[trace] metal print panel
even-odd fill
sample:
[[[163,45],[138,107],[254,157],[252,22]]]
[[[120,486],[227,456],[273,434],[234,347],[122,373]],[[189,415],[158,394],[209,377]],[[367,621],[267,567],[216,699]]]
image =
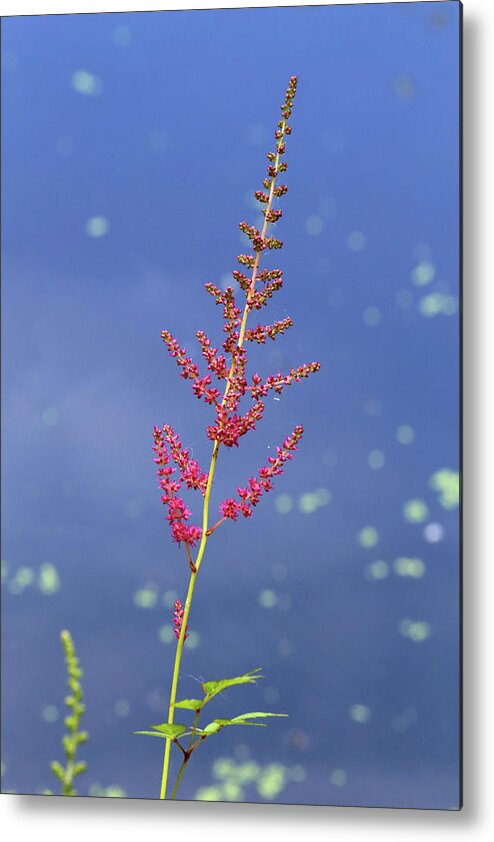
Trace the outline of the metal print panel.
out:
[[[447,1],[410,3],[3,18],[2,23],[2,130],[3,460],[2,791],[11,793],[455,810],[461,807],[460,765],[459,326],[460,302],[460,72],[461,4]]]

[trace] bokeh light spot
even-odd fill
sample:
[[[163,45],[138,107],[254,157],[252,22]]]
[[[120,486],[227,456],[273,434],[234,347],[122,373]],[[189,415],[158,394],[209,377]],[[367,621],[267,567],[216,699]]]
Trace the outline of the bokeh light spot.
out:
[[[320,216],[316,215],[311,215],[306,219],[305,224],[305,229],[308,234],[312,236],[317,236],[321,234],[323,230],[324,226],[323,220]]]
[[[53,407],[49,407],[42,411],[42,421],[45,426],[50,427],[56,426],[59,420],[59,413],[57,409]]]
[[[35,576],[33,569],[31,567],[23,566],[18,569],[16,574],[15,579],[21,588],[25,588],[33,583]]]
[[[334,786],[341,787],[345,785],[347,781],[347,775],[343,769],[333,769],[330,774],[330,781]]]
[[[79,69],[72,74],[72,87],[79,93],[84,95],[95,96],[100,95],[102,88],[102,83],[100,78],[93,74],[85,70]]]
[[[206,786],[198,789],[195,794],[195,800],[209,801],[210,802],[220,801],[222,797],[222,788],[213,786]]]
[[[350,718],[359,723],[363,724],[371,720],[371,712],[368,706],[361,704],[353,704],[349,709],[349,714]]]
[[[378,531],[375,527],[371,526],[365,526],[358,534],[357,539],[361,546],[365,548],[371,548],[377,545],[379,539],[379,535]]]
[[[454,296],[448,295],[441,293],[432,293],[420,299],[419,304],[419,309],[422,315],[429,318],[441,314],[448,316],[454,315],[457,311],[458,307],[457,300]]]
[[[56,722],[59,718],[59,712],[58,707],[52,704],[49,704],[44,706],[41,712],[41,716],[44,721],[48,723],[52,723]]]
[[[166,644],[170,644],[175,638],[173,626],[169,624],[165,624],[160,628],[159,633],[159,637],[162,642]]]
[[[115,713],[117,717],[125,717],[129,715],[130,711],[130,703],[124,699],[119,699],[115,704]]]
[[[364,412],[371,417],[378,417],[381,413],[381,402],[377,398],[374,397],[367,399],[364,405]]]
[[[423,500],[417,499],[411,499],[406,502],[403,507],[403,515],[406,520],[411,523],[422,523],[427,519],[429,512],[427,505]]]
[[[113,35],[113,40],[115,45],[119,47],[125,47],[129,45],[131,41],[131,32],[128,26],[124,25],[120,25],[115,28]]]
[[[92,238],[99,238],[104,236],[108,233],[109,227],[109,223],[105,216],[96,216],[91,218],[86,222],[85,229],[87,235]]]
[[[200,642],[200,636],[198,632],[192,630],[188,632],[188,636],[185,642],[185,645],[188,649],[193,650],[199,646]]]
[[[399,443],[405,445],[411,444],[415,438],[415,432],[413,428],[409,425],[400,425],[397,429],[396,434],[396,438]]]
[[[157,603],[158,597],[156,585],[150,584],[136,591],[134,595],[134,602],[137,607],[144,609],[150,609],[155,607]]]
[[[265,589],[260,592],[258,597],[259,603],[263,608],[272,608],[277,604],[278,600],[277,594],[273,590],[269,589]]]
[[[383,560],[377,560],[367,565],[365,572],[366,578],[373,580],[381,580],[389,576],[389,567],[387,563]]]
[[[400,74],[393,80],[393,91],[398,97],[406,101],[410,101],[414,99],[415,93],[415,84],[411,76],[407,74]]]
[[[393,566],[397,575],[402,576],[406,576],[414,578],[421,578],[425,572],[425,566],[424,562],[417,558],[399,557],[394,562]]]
[[[174,604],[178,597],[177,593],[174,589],[170,589],[164,592],[163,599],[163,603],[165,607],[169,609],[173,608]]]
[[[272,570],[272,575],[275,580],[279,582],[284,581],[287,577],[287,566],[282,562],[278,562],[273,565]]]
[[[298,507],[300,511],[304,514],[311,514],[317,510],[318,506],[317,498],[315,494],[308,492],[306,492],[299,497],[298,503]]]
[[[431,635],[431,627],[426,621],[413,621],[409,619],[405,619],[400,622],[399,627],[399,633],[415,642],[423,642]]]
[[[372,305],[364,309],[362,316],[363,321],[367,326],[371,327],[375,327],[380,322],[381,318],[381,312],[377,306]]]
[[[432,282],[436,273],[434,264],[430,261],[422,261],[412,270],[411,278],[413,283],[418,286],[423,286]]]
[[[425,526],[423,533],[425,540],[429,543],[436,543],[443,539],[444,533],[444,529],[442,525],[438,523],[432,522]]]
[[[54,595],[60,588],[61,584],[59,575],[55,566],[50,563],[43,563],[40,568],[38,579],[38,587],[41,592],[46,595]]]
[[[283,494],[278,496],[275,500],[275,507],[277,512],[282,515],[288,514],[293,508],[294,503],[293,499],[289,494]]]
[[[347,238],[346,242],[349,249],[354,252],[360,252],[365,248],[367,240],[363,232],[358,230],[353,230],[355,231],[350,232]]]
[[[434,491],[438,492],[440,505],[446,509],[452,509],[459,505],[459,496],[460,492],[459,485],[459,472],[448,469],[440,469],[433,474],[429,480],[429,485]]]
[[[284,766],[277,763],[273,763],[264,768],[257,782],[257,790],[260,796],[265,799],[271,799],[277,796],[284,787],[286,774]]]
[[[379,470],[384,466],[385,462],[385,455],[381,450],[375,449],[368,454],[367,461],[370,468],[374,470]]]

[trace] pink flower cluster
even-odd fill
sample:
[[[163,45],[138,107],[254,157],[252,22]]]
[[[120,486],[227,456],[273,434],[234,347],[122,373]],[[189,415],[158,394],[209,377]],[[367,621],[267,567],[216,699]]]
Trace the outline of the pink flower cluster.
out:
[[[180,601],[176,600],[174,604],[174,611],[173,615],[174,627],[174,633],[177,639],[179,639],[182,627],[184,615],[184,608]],[[188,624],[184,635],[184,640],[186,640],[188,636]]]
[[[246,518],[252,516],[252,510],[258,503],[263,493],[269,492],[273,486],[272,481],[273,477],[282,474],[284,463],[293,458],[293,454],[303,434],[303,427],[298,425],[283,443],[281,447],[276,447],[277,455],[268,457],[268,464],[261,467],[258,473],[258,477],[249,478],[247,486],[237,488],[239,502],[232,498],[228,498],[221,503],[219,509],[223,517],[236,521],[240,513]]]
[[[208,478],[207,474],[201,472],[198,463],[190,458],[188,452],[182,448],[180,440],[169,425],[164,425],[163,430],[154,427],[154,450],[156,455],[154,460],[158,467],[157,474],[162,493],[161,500],[168,510],[167,518],[169,522],[173,538],[179,544],[183,542],[192,548],[200,538],[203,531],[197,526],[188,524],[191,513],[182,498],[176,495],[184,482],[188,488],[200,490],[205,495]],[[180,479],[174,478],[177,469],[170,465],[170,457],[178,467]]]
[[[250,242],[252,254],[238,254],[238,262],[243,270],[234,270],[232,274],[244,298],[242,306],[238,305],[233,286],[221,289],[213,283],[206,283],[205,288],[223,312],[223,342],[216,348],[204,331],[198,330],[196,336],[208,372],[201,374],[198,366],[168,330],[162,331],[162,337],[170,355],[175,359],[182,378],[190,381],[195,395],[212,407],[215,417],[207,427],[207,437],[214,442],[216,456],[220,445],[230,448],[238,446],[241,438],[256,427],[264,412],[264,399],[271,390],[279,394],[284,387],[307,377],[320,369],[319,362],[303,364],[286,374],[279,372],[264,379],[256,372],[249,383],[246,376],[247,358],[244,342],[266,343],[267,339],[274,340],[293,325],[290,317],[271,323],[247,328],[247,316],[253,310],[261,310],[284,284],[280,268],[258,268],[263,253],[280,249],[283,244],[277,237],[267,235],[268,226],[278,223],[283,211],[272,207],[273,201],[285,195],[288,188],[283,184],[276,184],[276,177],[288,167],[281,159],[285,152],[285,138],[292,133],[288,123],[297,86],[297,77],[291,77],[282,108],[282,117],[275,132],[275,151],[269,152],[267,174],[262,183],[264,190],[257,190],[254,194],[264,216],[262,230],[241,221],[239,226]],[[205,494],[209,478],[189,456],[171,427],[165,425],[162,431],[155,427],[155,451],[163,502],[168,508],[167,516],[175,540],[192,547],[201,536],[201,528],[189,524],[190,512],[181,498],[176,495],[183,484]],[[304,430],[299,425],[254,477],[250,478],[246,486],[237,488],[238,497],[225,499],[220,506],[222,520],[208,531],[208,536],[225,519],[236,520],[240,514],[249,518],[262,495],[271,490],[273,478],[282,473],[284,464],[291,459]],[[171,478],[177,469],[168,464],[171,458],[179,470],[179,479]],[[223,384],[221,393],[212,379]],[[193,565],[189,552],[189,563]]]

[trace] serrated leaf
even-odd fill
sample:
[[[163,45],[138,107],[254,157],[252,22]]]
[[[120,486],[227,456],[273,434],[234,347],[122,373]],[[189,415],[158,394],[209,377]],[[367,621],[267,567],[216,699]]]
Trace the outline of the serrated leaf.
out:
[[[262,712],[250,712],[238,716],[233,718],[231,722],[235,722],[238,720],[254,719],[258,718],[273,717],[286,717],[289,715],[284,713]]]
[[[218,722],[214,721],[210,723],[203,729],[203,734],[210,734],[215,733],[220,730],[221,726]]]
[[[206,694],[208,701],[216,695],[226,689],[232,686],[249,683],[254,683],[263,676],[255,673],[259,673],[261,668],[257,668],[247,673],[233,678],[204,682],[202,685],[203,690]]]
[[[157,725],[152,725],[151,728],[156,731],[163,734],[168,738],[175,739],[186,731],[186,726],[184,725],[175,723],[171,724],[166,723],[162,723]]]
[[[175,703],[174,707],[183,709],[192,710],[196,711],[202,707],[204,703],[204,698],[203,700],[193,699],[184,699]]]
[[[217,719],[205,726],[203,733],[208,735],[211,734],[216,733],[224,727],[235,725],[257,726],[262,727],[266,727],[265,723],[250,722],[239,719],[232,720],[228,719]]]
[[[166,735],[163,734],[156,731],[134,731],[133,733],[137,735],[144,735],[161,738],[163,739],[167,739]]]

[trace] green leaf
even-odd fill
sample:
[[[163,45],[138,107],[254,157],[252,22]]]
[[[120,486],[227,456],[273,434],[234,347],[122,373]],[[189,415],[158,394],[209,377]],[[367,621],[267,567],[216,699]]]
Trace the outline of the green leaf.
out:
[[[204,735],[205,734],[210,734],[215,733],[220,730],[222,726],[220,723],[215,720],[207,725],[203,730]]]
[[[231,686],[249,683],[254,683],[263,676],[255,673],[259,673],[261,668],[257,668],[243,675],[228,679],[224,679],[217,681],[210,681],[203,683],[202,687],[207,697],[207,701],[219,693]]]
[[[152,725],[151,728],[156,731],[163,734],[168,738],[175,739],[186,731],[186,726],[179,724],[175,723],[171,724],[166,723],[162,723],[157,725]]]
[[[206,725],[202,733],[207,735],[216,733],[224,727],[228,726],[239,725],[266,727],[265,723],[251,722],[245,721],[239,718],[234,720],[226,719],[216,719],[212,722]]]
[[[284,713],[262,712],[250,712],[233,718],[231,722],[237,722],[237,720],[241,720],[261,718],[270,717],[286,717],[289,715]]]
[[[194,710],[195,711],[199,709],[203,706],[205,700],[191,699],[184,699],[175,703],[173,707],[190,710]]]
[[[152,731],[143,731],[135,732],[133,733],[150,734],[158,733],[158,735],[168,739],[175,739],[186,731],[186,726],[179,724],[175,724],[162,723],[160,724],[151,726]]]
[[[163,734],[156,731],[134,731],[133,733],[137,735],[144,735],[161,738],[163,739],[167,739],[167,737]]]

